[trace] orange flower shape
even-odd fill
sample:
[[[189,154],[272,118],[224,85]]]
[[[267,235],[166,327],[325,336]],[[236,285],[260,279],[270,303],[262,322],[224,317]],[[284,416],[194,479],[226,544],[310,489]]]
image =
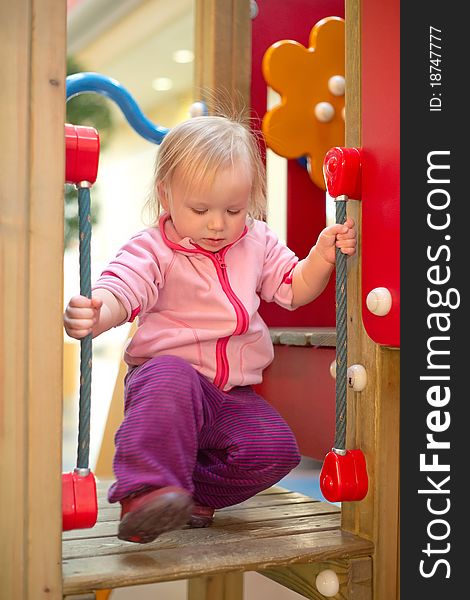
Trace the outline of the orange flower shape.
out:
[[[262,130],[268,147],[278,154],[286,158],[293,159],[306,156],[310,177],[319,188],[325,189],[322,167],[325,154],[333,146],[343,146],[345,133],[344,112],[345,101],[344,92],[345,55],[344,34],[344,20],[338,17],[328,17],[317,22],[310,33],[308,49],[293,40],[282,40],[272,45],[265,53],[262,64],[263,74],[267,84],[281,95],[281,103],[265,114],[262,124]]]

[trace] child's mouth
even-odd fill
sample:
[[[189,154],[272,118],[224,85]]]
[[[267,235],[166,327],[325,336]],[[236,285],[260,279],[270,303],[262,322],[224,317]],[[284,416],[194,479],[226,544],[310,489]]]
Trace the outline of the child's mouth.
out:
[[[223,242],[223,239],[221,238],[216,239],[212,238],[205,238],[204,241],[207,244],[212,246],[216,246]]]

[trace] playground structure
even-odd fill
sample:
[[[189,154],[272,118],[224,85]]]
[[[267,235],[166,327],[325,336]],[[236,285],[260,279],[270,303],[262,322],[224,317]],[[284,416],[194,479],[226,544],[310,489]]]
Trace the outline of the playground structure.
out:
[[[15,148],[15,153],[2,155],[2,168],[10,177],[2,183],[2,322],[5,329],[2,352],[2,408],[6,434],[1,441],[1,464],[7,483],[0,492],[2,503],[1,530],[5,532],[1,563],[7,575],[2,594],[9,598],[60,598],[63,593],[89,592],[103,586],[101,571],[112,565],[103,557],[91,560],[78,578],[66,558],[62,576],[60,485],[62,324],[62,273],[63,155],[65,24],[63,10],[44,0],[30,3],[20,2],[5,10],[14,21],[8,39],[18,50],[18,64],[8,65],[6,92],[8,111],[1,129],[6,133],[6,147]],[[369,381],[364,392],[349,395],[347,435],[350,445],[364,449],[371,478],[369,493],[361,503],[343,504],[340,526],[336,520],[331,538],[323,547],[316,542],[322,537],[293,531],[272,540],[287,542],[274,549],[261,541],[248,547],[242,541],[225,544],[218,563],[192,553],[180,561],[184,538],[176,541],[173,562],[160,569],[158,551],[137,553],[115,562],[115,585],[193,577],[192,598],[240,598],[240,577],[243,570],[258,570],[311,598],[321,598],[313,583],[320,569],[332,568],[340,574],[340,598],[398,598],[398,351],[373,343],[361,323],[362,292],[358,260],[348,274],[350,334],[348,364],[361,363],[366,367]],[[238,18],[233,21],[212,2],[198,2],[199,45],[204,61],[198,72],[199,86],[244,90],[248,97],[249,77],[243,58],[249,43],[248,2],[231,2]],[[346,60],[348,111],[345,146],[362,147],[360,66],[361,47],[357,26],[361,21],[361,5],[352,0],[346,4]],[[397,7],[389,1],[379,17],[371,2],[363,1],[362,51],[374,52],[370,29]],[[240,58],[222,69],[220,57],[227,54],[227,40],[231,41],[232,54]],[[350,212],[360,223],[360,203],[351,202]],[[201,51],[211,37],[213,52]],[[299,499],[291,495],[286,505],[295,505]],[[365,77],[361,91],[369,91]],[[53,49],[45,40],[55,39]],[[217,35],[211,28],[215,18]]]

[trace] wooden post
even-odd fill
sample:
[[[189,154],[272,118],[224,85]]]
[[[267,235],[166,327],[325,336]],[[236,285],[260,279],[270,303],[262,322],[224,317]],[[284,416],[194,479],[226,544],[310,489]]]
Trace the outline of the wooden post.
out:
[[[208,104],[210,114],[218,103],[230,110],[238,111],[249,107],[251,74],[251,24],[249,0],[196,0],[195,22],[195,49],[196,59],[194,96],[196,100],[203,100]]]
[[[188,591],[187,600],[243,600],[243,572],[230,572],[222,574],[204,577],[194,578],[188,580]]]
[[[63,228],[66,3],[52,0],[18,0],[0,3],[0,43],[2,47],[2,96],[0,116],[0,129],[2,133],[0,195],[0,524],[2,540],[0,547],[0,598],[21,600],[62,599],[61,543],[62,348]]]
[[[347,448],[362,448],[366,456],[370,488],[365,500],[357,503],[342,503],[342,528],[373,541],[375,546],[373,584],[374,598],[398,598],[399,505],[399,350],[382,347],[374,343],[368,336],[362,324],[361,301],[361,246],[359,237],[358,252],[348,265],[348,365],[360,363],[367,369],[368,381],[366,389],[360,393],[348,392],[348,415]],[[346,146],[361,147],[361,0],[346,0]],[[361,221],[361,202],[351,201],[348,205],[348,214],[354,218],[360,233]]]

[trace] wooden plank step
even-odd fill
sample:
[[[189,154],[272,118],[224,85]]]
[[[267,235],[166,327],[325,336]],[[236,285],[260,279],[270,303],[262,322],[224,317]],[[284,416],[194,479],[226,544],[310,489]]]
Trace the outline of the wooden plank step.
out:
[[[97,485],[100,509],[100,520],[93,529],[63,532],[63,582],[65,594],[85,593],[94,590],[120,587],[238,571],[259,570],[294,564],[371,555],[371,542],[340,530],[341,517],[339,506],[312,499],[302,494],[275,487],[242,503],[217,511],[212,527],[204,529],[185,529],[167,532],[150,544],[142,545],[119,541],[116,536],[119,516],[119,506],[107,504],[106,496],[110,481],[100,481]]]
[[[222,521],[216,516],[214,524],[208,531],[212,531],[214,528],[221,527],[228,530],[235,529],[238,531],[250,531],[254,528],[268,528],[276,526],[276,523],[282,522],[289,526],[295,520],[296,525],[304,523],[316,523],[316,518],[319,517],[326,519],[332,515],[336,517],[339,522],[340,516],[340,511],[332,509],[328,510],[317,511],[313,511],[306,516],[299,516],[294,513],[287,518],[276,519],[273,515],[273,518],[256,521],[233,520],[232,522],[228,521]],[[64,532],[63,537],[64,543],[73,540],[79,540],[117,536],[118,521],[109,521],[107,522],[99,522],[91,529],[87,529]]]
[[[367,556],[372,553],[372,543],[344,531],[334,530],[283,536],[282,541],[277,537],[269,541],[265,539],[248,539],[228,544],[206,544],[203,553],[198,545],[157,550],[72,559],[63,561],[63,588],[65,594],[88,592],[93,590],[120,587],[189,578],[204,575],[211,575],[234,571],[254,571],[290,564],[311,562],[336,558]]]
[[[168,532],[162,535],[152,543],[144,545],[136,545],[121,541],[116,537],[117,523],[113,529],[110,536],[104,537],[75,539],[64,541],[63,548],[63,558],[67,560],[79,557],[88,557],[154,550],[159,550],[194,545],[198,547],[215,544],[224,544],[242,541],[248,537],[254,539],[271,538],[286,535],[292,535],[339,528],[341,518],[339,513],[300,518],[275,520],[259,523],[248,523],[243,527],[238,526],[216,527],[197,529],[186,528],[181,530]]]
[[[307,517],[321,513],[325,514],[340,513],[340,509],[336,505],[318,501],[293,491],[291,503],[287,494],[277,495],[254,496],[245,502],[216,511],[214,519],[214,526],[228,527],[232,524],[239,525],[243,522],[254,522],[265,521],[274,519]],[[117,529],[120,513],[120,506],[103,505],[99,511],[97,524],[91,529],[79,529],[63,532],[63,539],[68,540],[77,538],[96,537],[103,535],[112,535]],[[103,527],[106,523],[111,523],[111,528]]]

